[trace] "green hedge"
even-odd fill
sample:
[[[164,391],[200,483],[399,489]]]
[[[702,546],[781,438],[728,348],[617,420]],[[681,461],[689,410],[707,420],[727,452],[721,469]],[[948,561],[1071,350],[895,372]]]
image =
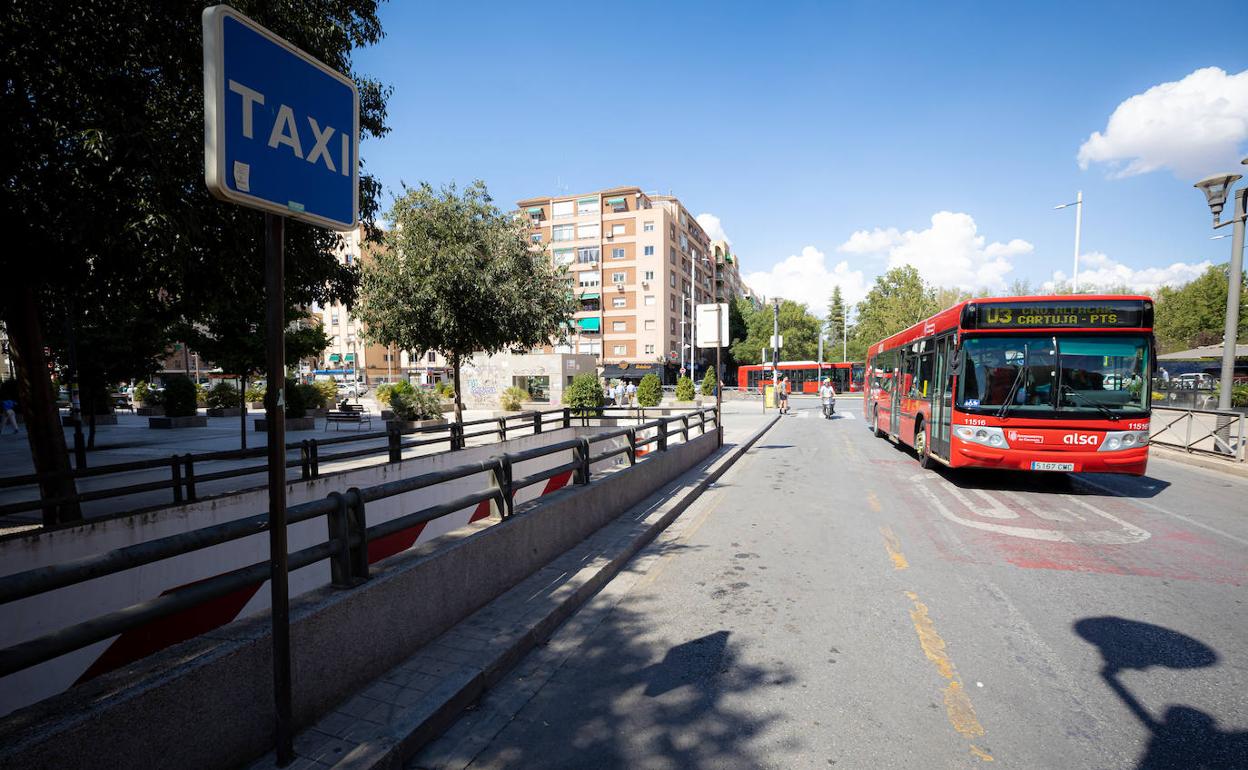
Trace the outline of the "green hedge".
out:
[[[197,414],[198,388],[190,379],[182,375],[170,375],[165,378],[165,387],[163,399],[166,417],[182,417],[193,416]]]

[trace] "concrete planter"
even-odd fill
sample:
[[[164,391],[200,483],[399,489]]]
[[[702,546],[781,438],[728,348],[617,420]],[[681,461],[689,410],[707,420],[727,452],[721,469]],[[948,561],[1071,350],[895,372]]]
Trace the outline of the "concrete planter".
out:
[[[392,425],[396,425],[401,429],[412,429],[440,425],[444,425],[448,423],[447,419],[437,418],[435,419],[406,421],[394,419],[385,420],[388,430]]]
[[[160,416],[158,417],[149,417],[149,428],[154,429],[175,429],[188,428],[207,427],[208,423],[208,418],[204,416],[169,417]]]
[[[381,414],[381,419],[386,422],[394,421],[396,419],[393,410],[389,409],[382,409]]]
[[[118,421],[116,413],[109,413],[111,414],[95,415],[95,423],[97,426],[110,425],[116,425]],[[69,416],[62,416],[62,425],[67,427],[74,425],[74,418]],[[82,415],[78,418],[84,427],[90,425],[90,416],[86,415]],[[19,416],[19,422],[21,421]]]
[[[304,431],[315,430],[315,422],[316,418],[309,416],[298,418],[287,418],[285,421],[285,430],[289,432],[292,431]],[[267,420],[262,418],[255,421],[255,429],[258,433],[267,431]]]
[[[238,417],[242,415],[242,407],[236,407],[234,408],[211,408],[207,409],[207,417]]]
[[[265,408],[265,404],[262,402],[248,402],[248,408],[252,410],[256,410],[263,411]]]
[[[329,410],[328,408],[307,409],[307,416],[314,418],[322,418],[326,417]]]
[[[164,406],[138,406],[135,411],[136,415],[141,416],[146,416],[150,417],[155,416],[164,416]]]

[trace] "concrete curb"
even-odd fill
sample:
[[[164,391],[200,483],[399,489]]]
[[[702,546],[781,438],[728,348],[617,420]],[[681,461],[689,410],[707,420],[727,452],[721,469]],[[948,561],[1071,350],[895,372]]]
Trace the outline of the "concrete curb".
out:
[[[1160,444],[1151,444],[1149,449],[1150,455],[1154,458],[1215,471],[1242,478],[1248,478],[1248,463],[1229,459],[1223,459],[1196,453],[1190,453],[1177,448],[1173,448]]]
[[[499,681],[529,652],[549,636],[580,607],[621,571],[629,561],[677,518],[712,484],[716,481],[780,419],[777,415],[772,417],[746,440],[712,460],[704,475],[695,484],[681,489],[658,508],[632,539],[605,561],[596,561],[581,569],[561,587],[559,601],[542,616],[533,618],[526,629],[491,651],[487,660],[469,665],[460,665],[420,702],[404,710],[372,736],[364,740],[332,766],[338,770],[397,770],[424,745],[439,735],[453,723],[467,706],[478,700],[484,692]]]

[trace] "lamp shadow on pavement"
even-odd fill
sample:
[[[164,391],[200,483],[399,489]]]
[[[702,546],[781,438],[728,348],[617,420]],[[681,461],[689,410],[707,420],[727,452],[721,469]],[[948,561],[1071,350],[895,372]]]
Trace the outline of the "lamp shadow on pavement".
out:
[[[1147,747],[1136,766],[1137,770],[1204,769],[1231,770],[1248,768],[1248,732],[1220,731],[1214,717],[1193,707],[1170,704],[1159,720],[1117,679],[1120,672],[1132,670],[1143,671],[1154,666],[1173,669],[1192,669],[1214,666],[1218,661],[1218,655],[1213,649],[1194,638],[1162,626],[1114,617],[1096,617],[1079,620],[1074,625],[1075,633],[1099,649],[1104,662],[1101,675],[1106,684],[1152,734]]]

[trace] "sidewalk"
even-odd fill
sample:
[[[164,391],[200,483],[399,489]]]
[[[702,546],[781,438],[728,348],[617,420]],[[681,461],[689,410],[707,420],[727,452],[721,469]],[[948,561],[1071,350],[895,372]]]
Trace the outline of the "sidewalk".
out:
[[[724,405],[724,447],[701,465],[660,490],[469,617],[375,681],[298,735],[294,746],[298,757],[290,768],[400,768],[416,749],[436,736],[529,651],[549,636],[573,611],[626,567],[629,559],[673,521],[777,420],[773,409],[765,415],[757,404]],[[272,752],[252,767],[263,770],[277,767]]]

